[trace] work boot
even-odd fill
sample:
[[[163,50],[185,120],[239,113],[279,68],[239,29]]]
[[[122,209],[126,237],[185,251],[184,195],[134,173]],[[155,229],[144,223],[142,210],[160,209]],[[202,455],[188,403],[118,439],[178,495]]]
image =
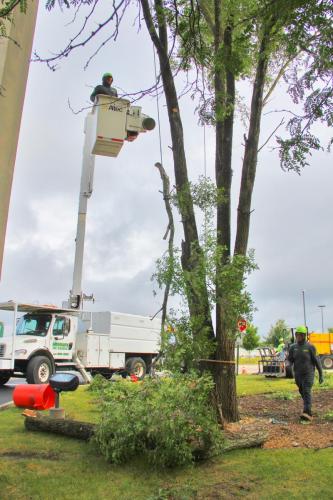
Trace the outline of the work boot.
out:
[[[312,415],[306,412],[305,413],[304,411],[300,417],[301,420],[308,421],[308,422],[312,421]]]

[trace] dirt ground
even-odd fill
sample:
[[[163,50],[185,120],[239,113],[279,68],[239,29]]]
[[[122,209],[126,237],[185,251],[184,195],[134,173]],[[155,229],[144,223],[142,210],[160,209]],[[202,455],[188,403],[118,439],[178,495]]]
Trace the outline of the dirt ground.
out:
[[[329,413],[333,414],[333,390],[321,390],[313,392],[313,419],[311,423],[304,423],[299,420],[303,409],[301,397],[295,392],[295,399],[289,400],[273,398],[270,394],[263,395],[245,396],[239,399],[239,407],[242,419],[237,423],[227,425],[226,432],[231,435],[268,433],[263,448],[283,448],[302,447],[315,449],[333,447],[333,419],[328,420],[325,416]]]

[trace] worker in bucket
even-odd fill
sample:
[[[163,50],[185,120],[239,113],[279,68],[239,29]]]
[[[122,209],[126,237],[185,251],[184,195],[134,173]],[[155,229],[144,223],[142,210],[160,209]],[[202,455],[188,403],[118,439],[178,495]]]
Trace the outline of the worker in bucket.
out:
[[[93,103],[95,101],[95,97],[100,94],[116,97],[118,96],[117,91],[114,87],[111,86],[113,82],[113,77],[111,73],[104,73],[103,77],[102,78],[102,84],[95,87],[93,92],[90,97],[90,99]]]
[[[317,368],[319,375],[319,383],[323,384],[323,373],[321,364],[317,357],[316,349],[313,345],[306,341],[307,329],[305,326],[299,326],[296,330],[296,343],[292,344],[289,350],[288,360],[293,365],[296,384],[302,397],[304,405],[304,409],[300,419],[310,421],[312,420],[312,398],[311,394],[314,378],[315,368]]]

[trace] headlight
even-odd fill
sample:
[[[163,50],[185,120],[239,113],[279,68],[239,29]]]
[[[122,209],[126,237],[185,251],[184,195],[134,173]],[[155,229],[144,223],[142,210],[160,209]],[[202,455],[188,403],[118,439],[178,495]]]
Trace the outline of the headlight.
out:
[[[15,350],[15,356],[18,356],[27,354],[27,350],[25,349],[18,349],[20,350]]]

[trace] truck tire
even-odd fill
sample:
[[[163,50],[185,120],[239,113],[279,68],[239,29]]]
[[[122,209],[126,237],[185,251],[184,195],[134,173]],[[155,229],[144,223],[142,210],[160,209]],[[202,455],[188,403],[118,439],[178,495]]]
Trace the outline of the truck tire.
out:
[[[322,367],[325,369],[332,369],[333,367],[333,357],[331,356],[321,356],[320,360],[321,362]]]
[[[134,358],[129,358],[126,362],[126,371],[131,375],[135,375],[139,380],[143,380],[146,374],[147,370],[145,361],[142,358],[138,357],[132,357]]]
[[[0,386],[2,386],[6,384],[9,380],[12,377],[9,375],[0,375]]]
[[[43,384],[48,382],[50,377],[54,373],[52,362],[48,357],[44,356],[36,356],[30,360],[26,372],[26,379],[29,384]]]

